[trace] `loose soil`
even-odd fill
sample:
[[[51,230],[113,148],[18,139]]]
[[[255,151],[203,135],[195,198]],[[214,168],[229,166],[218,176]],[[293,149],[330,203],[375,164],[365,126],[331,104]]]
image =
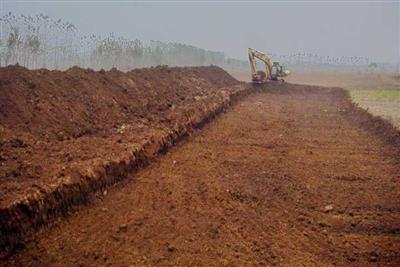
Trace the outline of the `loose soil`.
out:
[[[85,202],[89,194],[116,183],[145,165],[161,151],[166,150],[194,128],[206,122],[222,111],[234,101],[251,91],[249,86],[235,80],[223,70],[215,66],[179,68],[160,67],[134,70],[126,73],[116,70],[95,72],[89,69],[72,68],[64,72],[58,71],[38,70],[32,71],[16,66],[0,68],[0,202],[0,258],[9,255],[22,241],[29,238],[34,229],[39,228],[66,211],[72,206]]]
[[[151,164],[114,187],[92,196],[88,205],[79,207],[36,235],[34,242],[29,242],[16,254],[4,262],[3,266],[184,266],[188,265],[217,266],[400,266],[400,186],[399,133],[384,122],[354,108],[344,90],[287,84],[269,84],[238,103]]]
[[[44,187],[57,184],[74,174],[74,169],[83,169],[94,164],[93,160],[102,161],[114,160],[124,151],[130,150],[151,137],[156,130],[169,129],[185,120],[196,110],[221,98],[221,87],[240,84],[219,67],[172,68],[162,67],[135,70],[127,73],[116,70],[95,72],[89,69],[72,68],[66,71],[30,70],[16,66],[0,68],[0,207],[6,207],[12,203],[30,194],[36,193]]]

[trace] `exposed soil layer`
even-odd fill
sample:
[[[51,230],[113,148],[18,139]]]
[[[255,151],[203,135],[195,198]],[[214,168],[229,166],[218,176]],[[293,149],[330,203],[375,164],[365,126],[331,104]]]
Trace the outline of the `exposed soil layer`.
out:
[[[25,248],[7,260],[3,265],[14,266],[182,266],[190,265],[215,266],[400,266],[400,188],[399,133],[387,123],[353,106],[344,90],[286,84],[271,84],[244,99],[151,164],[114,187],[91,197],[87,206],[81,206],[49,228],[37,233],[34,242],[27,243]]]
[[[188,134],[193,127],[200,125],[224,109],[236,98],[250,91],[249,86],[239,83],[223,70],[214,66],[209,67],[175,68],[161,67],[146,69],[140,69],[125,73],[115,70],[98,72],[76,68],[70,69],[64,72],[43,70],[32,71],[17,66],[0,69],[0,234],[0,248],[13,246],[33,228],[40,226],[51,218],[66,211],[72,204],[85,202],[88,194],[120,180],[130,173],[146,163],[151,158],[172,145],[181,137]]]

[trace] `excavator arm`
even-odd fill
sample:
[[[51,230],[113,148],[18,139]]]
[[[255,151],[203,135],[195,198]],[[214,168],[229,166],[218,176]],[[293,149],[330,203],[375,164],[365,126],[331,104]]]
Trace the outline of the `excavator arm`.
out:
[[[251,70],[252,71],[252,75],[255,75],[257,73],[256,62],[254,54],[252,49],[250,47],[248,50],[248,54]]]
[[[248,55],[252,72],[253,80],[253,81],[258,78],[255,77],[258,77],[256,66],[256,58],[264,62],[266,70],[265,68],[265,71],[266,79],[270,79],[271,74],[273,65],[269,57],[265,54],[250,48],[248,50]]]

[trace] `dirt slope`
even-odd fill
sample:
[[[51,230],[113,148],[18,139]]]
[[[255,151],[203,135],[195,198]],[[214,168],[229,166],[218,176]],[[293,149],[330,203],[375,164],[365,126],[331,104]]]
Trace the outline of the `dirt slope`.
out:
[[[78,209],[49,229],[45,229],[26,248],[3,264],[10,266],[182,266],[186,265],[221,266],[399,266],[400,262],[400,164],[397,157],[398,149],[388,138],[366,129],[371,121],[363,115],[355,116],[341,90],[287,84],[282,86],[268,86],[267,91],[255,93],[212,122],[185,142],[173,149],[153,164],[119,185],[92,198],[90,205]]]
[[[30,70],[16,66],[0,69],[0,193],[0,207],[5,207],[17,199],[36,191],[44,186],[56,183],[71,174],[70,167],[89,160],[98,159],[106,160],[115,159],[119,151],[123,151],[146,139],[157,129],[168,129],[186,120],[188,115],[208,104],[212,104],[221,98],[221,88],[240,84],[219,67],[171,68],[163,67],[140,69],[125,73],[115,70],[103,72],[73,68],[66,71]]]
[[[125,73],[116,70],[96,72],[75,67],[66,71],[28,70],[17,66],[0,69],[0,258],[7,255],[23,240],[29,237],[34,230],[41,227],[66,211],[72,206],[85,202],[89,194],[102,189],[125,178],[128,173],[132,173],[163,151],[173,145],[192,130],[221,112],[235,100],[250,92],[250,87],[237,81],[222,69],[215,66],[175,68],[163,67],[140,69]]]
[[[400,80],[395,73],[390,73],[380,72],[376,73],[372,72],[332,71],[296,71],[286,78],[289,82],[296,83],[334,87],[340,87],[350,91],[352,97],[354,102],[358,103],[360,107],[368,110],[373,115],[382,117],[389,121],[400,129]]]
[[[0,122],[2,126],[14,131],[27,132],[35,136],[39,136],[43,139],[53,139],[64,140],[79,137],[85,135],[104,135],[122,124],[139,118],[158,119],[172,107],[192,102],[193,97],[209,94],[210,90],[239,83],[218,67],[178,68],[161,67],[146,69],[138,69],[125,73],[114,69],[106,72],[96,72],[89,69],[72,68],[66,71],[56,71],[42,70],[32,71],[21,67],[14,66],[0,69]]]

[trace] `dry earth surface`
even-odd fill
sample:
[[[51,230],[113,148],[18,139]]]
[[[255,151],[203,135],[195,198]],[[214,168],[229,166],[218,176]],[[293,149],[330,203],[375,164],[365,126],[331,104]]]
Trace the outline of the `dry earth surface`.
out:
[[[280,85],[270,84],[244,99],[168,152],[146,168],[114,187],[92,196],[88,205],[75,208],[66,218],[61,218],[51,226],[40,231],[33,242],[28,243],[19,252],[0,264],[6,266],[181,266],[189,265],[222,266],[400,266],[400,167],[398,146],[360,126],[342,90],[286,84]]]
[[[134,70],[126,73],[116,70],[95,72],[89,69],[72,68],[66,71],[30,70],[15,66],[0,69],[0,208],[6,207],[12,203],[27,196],[44,190],[50,186],[56,186],[74,178],[79,179],[79,172],[95,165],[117,160],[124,154],[130,154],[134,149],[161,132],[172,131],[174,127],[181,126],[199,111],[204,112],[225,96],[222,87],[227,86],[231,89],[240,84],[223,70],[217,67],[169,68],[162,67]]]
[[[380,116],[388,120],[400,129],[400,76],[392,73],[359,72],[355,71],[293,71],[290,75],[285,78],[288,82],[303,84],[324,86],[331,87],[339,87],[344,88],[349,91],[354,102],[358,103],[360,106],[376,116]],[[231,71],[230,74],[239,80],[250,82],[250,73],[241,71]]]
[[[215,66],[170,68],[164,66],[123,72],[113,69],[109,71],[96,71],[75,67],[65,71],[29,70],[16,65],[0,69],[0,252],[0,258],[7,257],[24,239],[28,238],[35,228],[39,228],[54,218],[68,210],[71,206],[85,202],[89,194],[116,183],[143,166],[162,151],[169,148],[196,127],[206,122],[222,111],[235,100],[250,92],[251,87],[237,81],[222,69]]]
[[[347,89],[350,93],[354,102],[358,103],[362,108],[366,109],[371,113],[375,115],[380,116],[388,120],[400,129],[400,76],[392,73],[356,72],[357,71],[344,72],[336,71],[304,72],[295,72],[286,79],[290,82],[305,84],[311,84],[325,86],[335,86]]]

